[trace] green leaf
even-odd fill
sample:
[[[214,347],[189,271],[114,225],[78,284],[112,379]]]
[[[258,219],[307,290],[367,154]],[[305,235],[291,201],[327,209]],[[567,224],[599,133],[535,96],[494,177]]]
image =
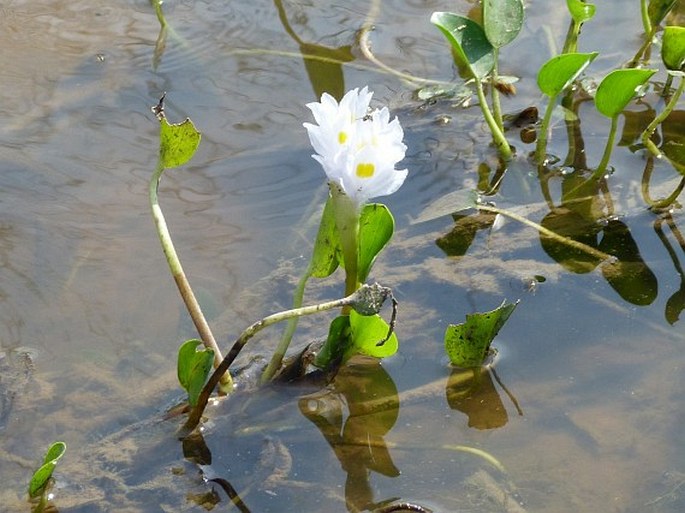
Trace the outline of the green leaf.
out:
[[[651,22],[654,27],[660,24],[666,16],[670,10],[674,7],[678,0],[650,0],[648,8],[648,15]]]
[[[682,71],[685,65],[685,27],[675,26],[667,26],[664,30],[662,41],[661,57],[667,69],[674,71]]]
[[[389,326],[384,319],[378,315],[364,316],[353,310],[349,315],[351,345],[345,354],[344,361],[355,354],[361,354],[380,358],[389,357],[396,353],[398,348],[398,340],[394,332],[390,335],[392,336],[381,345],[377,345],[388,336]]]
[[[445,333],[444,340],[446,352],[452,364],[463,368],[478,367],[482,365],[488,353],[492,341],[514,310],[518,303],[508,304],[504,301],[499,307],[492,311],[467,315],[465,323],[448,326]]]
[[[591,19],[595,15],[596,9],[595,5],[586,3],[581,0],[567,0],[567,6],[572,17],[575,22],[581,24]]]
[[[160,161],[163,168],[172,168],[180,166],[187,162],[192,158],[200,143],[201,135],[196,129],[192,121],[188,118],[180,124],[170,124],[164,116],[160,120],[161,125],[160,134]]]
[[[500,48],[508,44],[515,39],[520,32],[523,25],[524,15],[523,0],[483,0],[482,6],[483,10],[483,27],[487,38],[491,45],[496,48]]]
[[[447,12],[433,12],[430,21],[439,28],[451,45],[460,60],[467,65],[471,75],[480,81],[492,71],[495,63],[493,48],[480,25],[465,17]]]
[[[309,269],[311,275],[318,278],[324,278],[330,276],[337,268],[340,263],[342,252],[335,220],[331,198],[330,196],[325,205],[322,215],[316,240],[314,247]]]
[[[598,87],[595,97],[595,105],[598,111],[607,117],[612,118],[620,114],[634,97],[638,89],[646,83],[657,70],[643,69],[619,69],[611,72],[604,78]]]
[[[597,56],[597,52],[590,53],[569,53],[556,56],[549,60],[541,67],[537,77],[537,82],[540,89],[544,94],[552,98],[559,94],[573,83],[576,79],[584,70]]]
[[[205,348],[198,350],[198,347],[202,347],[202,342],[197,339],[192,339],[183,343],[179,349],[178,355],[177,372],[178,378],[181,385],[187,392],[190,406],[195,406],[200,393],[211,371],[214,358],[214,351],[210,349]]]
[[[364,283],[377,256],[385,246],[393,235],[394,227],[394,219],[388,208],[382,204],[375,203],[373,204],[367,204],[363,209],[360,216],[359,237],[359,246],[358,281]]]
[[[317,356],[314,365],[319,368],[326,369],[335,362],[340,360],[350,344],[349,332],[350,322],[350,316],[341,316],[337,317],[331,322],[327,339]]]
[[[34,473],[29,484],[29,497],[34,498],[40,496],[43,492],[57,464],[58,460],[62,457],[66,450],[66,443],[58,441],[52,444],[49,448],[44,458],[42,466],[37,470]]]

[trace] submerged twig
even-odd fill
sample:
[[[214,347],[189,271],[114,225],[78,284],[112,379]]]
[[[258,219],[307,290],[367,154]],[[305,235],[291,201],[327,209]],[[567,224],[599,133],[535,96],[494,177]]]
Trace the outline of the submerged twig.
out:
[[[563,236],[545,227],[527,219],[524,217],[509,211],[492,206],[483,204],[479,204],[476,208],[480,210],[491,212],[505,216],[522,223],[530,227],[535,229],[546,236],[560,243],[584,252],[603,261],[614,258],[610,255],[585,244]]]
[[[290,319],[342,307],[349,306],[362,315],[367,316],[377,314],[388,297],[392,297],[391,289],[375,283],[371,285],[364,285],[352,294],[344,298],[314,305],[297,308],[270,315],[250,325],[237,339],[226,356],[212,374],[199,395],[197,404],[192,410],[184,427],[186,433],[190,432],[197,426],[208,403],[210,396],[223,374],[227,372],[230,366],[250,339],[260,331],[273,324]]]

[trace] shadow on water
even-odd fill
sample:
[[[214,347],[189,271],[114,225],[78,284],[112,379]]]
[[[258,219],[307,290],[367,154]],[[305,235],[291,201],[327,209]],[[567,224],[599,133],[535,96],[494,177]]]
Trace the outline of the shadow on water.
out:
[[[657,204],[678,189],[681,177],[661,161],[641,158],[640,133],[654,116],[660,102],[652,91],[622,116],[622,135],[612,158],[615,174],[594,184],[582,197],[568,197],[581,178],[589,176],[605,141],[595,136],[607,128],[582,95],[569,94],[551,136],[548,165],[535,167],[524,156],[533,149],[534,117],[517,116],[508,133],[520,156],[505,170],[495,157],[477,111],[446,98],[418,101],[412,87],[381,72],[359,56],[358,32],[371,21],[375,56],[402,72],[446,78],[452,59],[427,21],[434,6],[390,0],[372,14],[367,2],[308,6],[279,0],[246,3],[172,2],[164,6],[172,29],[158,41],[159,23],[147,2],[13,2],[1,8],[3,89],[0,111],[0,264],[3,278],[0,287],[0,504],[12,511],[30,511],[23,494],[29,474],[50,440],[64,439],[70,447],[57,472],[55,508],[70,513],[109,511],[438,511],[614,511],[681,512],[685,499],[682,311],[685,306],[684,244],[681,210]],[[325,187],[300,124],[307,119],[306,105],[326,91],[339,98],[347,89],[368,84],[404,125],[410,178],[388,202],[398,222],[394,241],[374,268],[379,280],[392,286],[400,302],[400,354],[382,363],[355,359],[326,388],[308,383],[241,391],[211,408],[201,434],[178,441],[179,418],[164,418],[167,407],[180,401],[172,357],[182,339],[194,336],[164,266],[149,214],[145,188],[157,154],[157,127],[148,109],[167,90],[170,117],[190,115],[203,132],[203,143],[192,165],[169,174],[159,194],[189,274],[225,344],[255,318],[287,306],[308,253]],[[504,297],[522,302],[495,343],[499,353],[493,365],[476,370],[453,369],[444,364],[442,342],[445,325],[499,304]],[[526,33],[506,55],[503,72],[521,75],[519,94],[506,105],[522,113],[540,99],[533,76],[548,54],[543,26],[562,33],[567,22],[563,8],[549,14],[531,2]],[[468,212],[411,224],[437,197],[462,188],[477,188],[485,199],[612,258],[606,262],[490,212]],[[676,111],[654,138],[666,154],[683,139],[683,110]],[[640,34],[639,17],[598,12],[599,21],[623,34]],[[251,372],[250,357],[269,354],[277,337],[276,330],[255,341],[239,363]],[[606,42],[602,31],[586,30],[587,44],[633,48],[637,41],[628,35]],[[324,320],[303,320],[298,344],[323,336]],[[317,283],[306,291],[311,300],[338,296],[336,285]]]

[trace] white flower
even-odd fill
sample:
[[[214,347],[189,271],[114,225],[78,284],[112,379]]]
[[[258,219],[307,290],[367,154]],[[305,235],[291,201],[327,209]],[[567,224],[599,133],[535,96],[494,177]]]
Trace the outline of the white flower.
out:
[[[330,183],[336,185],[359,207],[371,198],[392,194],[402,185],[408,173],[407,169],[395,170],[395,165],[405,157],[406,147],[403,143],[403,130],[396,117],[391,121],[387,107],[369,111],[369,104],[373,94],[365,86],[362,90],[354,89],[348,92],[339,103],[333,97],[326,93],[322,95],[321,101],[307,104],[312,113],[317,124],[304,123],[312,145],[317,154],[311,156],[322,165]]]

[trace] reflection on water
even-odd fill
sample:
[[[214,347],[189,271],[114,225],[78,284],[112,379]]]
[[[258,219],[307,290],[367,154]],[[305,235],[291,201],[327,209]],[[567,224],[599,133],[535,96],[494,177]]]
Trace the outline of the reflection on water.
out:
[[[438,511],[625,511],[678,512],[683,511],[683,331],[685,244],[680,210],[649,212],[645,208],[677,191],[680,179],[662,161],[642,162],[636,136],[654,114],[658,99],[649,95],[623,116],[621,143],[612,156],[615,175],[575,202],[564,196],[599,160],[608,127],[587,101],[565,103],[569,116],[555,125],[548,151],[563,158],[540,172],[524,159],[532,145],[512,139],[521,157],[504,173],[488,149],[489,140],[476,109],[455,107],[449,99],[417,103],[408,85],[369,66],[361,56],[355,37],[369,15],[369,2],[298,4],[286,1],[222,2],[169,2],[163,5],[170,27],[163,52],[154,53],[160,25],[149,2],[15,1],[0,6],[1,82],[0,97],[0,472],[0,504],[13,511],[29,511],[22,493],[36,459],[55,438],[66,441],[69,448],[57,471],[56,506],[71,512],[229,509],[221,479],[229,482],[252,511],[357,511],[407,501]],[[192,164],[167,174],[159,194],[182,259],[224,345],[251,321],[289,304],[293,285],[305,264],[325,188],[301,125],[307,116],[305,105],[326,90],[335,95],[366,84],[401,118],[407,138],[409,178],[401,193],[387,199],[398,223],[396,237],[375,268],[376,278],[393,287],[400,301],[400,354],[380,365],[352,365],[328,388],[291,388],[232,398],[215,410],[193,458],[176,438],[177,418],[159,422],[166,407],[178,401],[173,355],[182,340],[194,335],[165,267],[147,205],[147,180],[156,160],[158,127],[149,109],[166,90],[170,119],[192,116],[204,140]],[[471,3],[448,4],[387,0],[376,14],[371,48],[382,62],[415,76],[451,80],[451,56],[427,19],[434,9],[468,9]],[[501,354],[495,370],[454,371],[441,365],[443,327],[470,312],[494,308],[504,297],[523,300],[496,342]],[[408,222],[439,196],[462,187],[477,187],[500,205],[616,258],[607,265],[510,221],[499,228],[490,214],[444,217],[412,226]],[[520,75],[519,94],[505,103],[508,112],[520,112],[539,101],[533,74],[547,56],[547,37],[539,26],[561,34],[568,24],[563,8],[550,12],[531,2],[525,35],[503,54],[502,73]],[[636,46],[640,17],[627,11],[617,20],[617,0],[598,10],[597,26],[615,27],[615,40],[607,41],[604,31],[584,30],[582,41],[605,49],[598,73],[615,66],[609,55]],[[666,153],[682,136],[682,109],[664,125],[657,142]],[[303,321],[298,337],[300,346],[322,335],[321,318]],[[279,335],[276,329],[253,343],[252,354],[266,354]],[[312,284],[310,299],[338,296],[337,284]],[[521,287],[533,277],[539,282],[534,293]]]

